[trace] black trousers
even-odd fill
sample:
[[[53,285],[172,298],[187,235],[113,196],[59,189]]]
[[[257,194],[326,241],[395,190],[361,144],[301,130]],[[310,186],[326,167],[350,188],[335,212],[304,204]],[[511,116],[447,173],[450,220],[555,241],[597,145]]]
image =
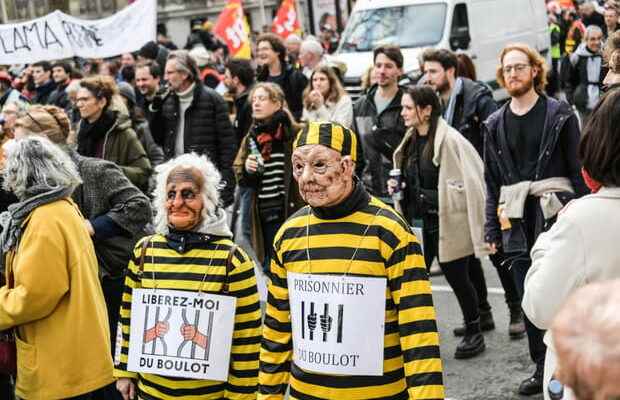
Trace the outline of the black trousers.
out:
[[[543,340],[545,332],[536,327],[527,317],[524,313],[524,319],[528,340],[528,345],[531,359],[536,365],[538,370],[542,373],[544,366],[546,350],[546,346]],[[524,283],[527,272],[531,265],[531,259],[527,258],[520,258],[516,261],[512,262],[510,268],[514,278],[520,299],[522,299],[524,292]]]
[[[107,309],[111,343],[112,356],[114,356],[116,344],[116,337],[119,318],[119,313],[122,300],[122,294],[124,286],[124,277],[111,278],[109,277],[103,277],[101,283]],[[115,382],[114,382],[90,394],[84,395],[89,397],[78,397],[75,399],[84,400],[113,400],[122,400],[122,397],[116,388]]]
[[[464,317],[466,323],[473,322],[479,318],[479,301],[476,288],[470,277],[470,266],[476,258],[472,255],[448,262],[440,262],[439,264],[446,279],[454,292]],[[429,230],[423,229],[423,235],[424,255],[427,266],[431,264],[438,255],[439,234],[439,230]],[[486,294],[486,285],[481,267],[479,271],[475,271],[473,275],[478,279],[482,278],[482,283],[478,281],[476,285],[484,285],[484,291]]]

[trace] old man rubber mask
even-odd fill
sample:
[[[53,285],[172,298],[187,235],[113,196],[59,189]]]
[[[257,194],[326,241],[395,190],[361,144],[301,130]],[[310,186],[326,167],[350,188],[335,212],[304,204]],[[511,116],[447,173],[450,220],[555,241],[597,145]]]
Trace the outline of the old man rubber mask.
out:
[[[334,206],[342,202],[348,195],[353,184],[353,178],[354,164],[350,156],[343,156],[338,152],[328,147],[318,144],[300,146],[294,150],[292,157],[293,176],[298,183],[300,194],[304,201],[313,208]]]
[[[202,192],[202,188],[204,184],[201,173],[193,167],[180,166],[173,169],[168,176],[166,184],[166,207],[168,220],[168,224],[174,229],[183,231],[192,230],[201,223],[202,215],[202,211],[204,206]]]

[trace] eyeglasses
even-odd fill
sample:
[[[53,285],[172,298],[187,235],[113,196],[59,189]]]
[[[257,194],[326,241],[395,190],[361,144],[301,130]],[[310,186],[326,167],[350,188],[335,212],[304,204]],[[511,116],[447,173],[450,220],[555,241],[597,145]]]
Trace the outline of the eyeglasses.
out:
[[[76,104],[80,103],[84,103],[90,101],[90,100],[96,98],[94,97],[77,97],[75,101]]]
[[[512,72],[520,73],[524,71],[527,68],[532,66],[529,64],[516,64],[514,65],[509,65],[502,68],[502,71],[504,75],[508,75]]]

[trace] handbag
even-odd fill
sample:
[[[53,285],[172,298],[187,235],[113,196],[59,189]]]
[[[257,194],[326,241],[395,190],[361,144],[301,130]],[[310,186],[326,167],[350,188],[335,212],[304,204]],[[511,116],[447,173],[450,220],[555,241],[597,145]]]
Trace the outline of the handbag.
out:
[[[0,333],[0,374],[9,375],[15,375],[17,371],[17,355],[14,330],[12,328],[1,332]],[[8,283],[9,288],[12,288],[13,284],[12,273],[10,273]]]

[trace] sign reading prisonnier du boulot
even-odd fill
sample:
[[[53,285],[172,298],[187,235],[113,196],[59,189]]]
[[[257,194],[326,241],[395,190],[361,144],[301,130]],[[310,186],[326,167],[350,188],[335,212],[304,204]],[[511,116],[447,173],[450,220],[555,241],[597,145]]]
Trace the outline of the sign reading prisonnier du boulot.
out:
[[[287,276],[293,337],[293,358],[296,365],[305,370],[312,372],[345,375],[365,375],[378,376],[383,374],[383,364],[386,286],[387,282],[385,278],[372,278],[345,276],[303,274],[288,272]]]
[[[128,366],[129,371],[188,378],[226,381],[228,376],[235,312],[236,298],[232,297],[206,293],[198,293],[173,290],[134,289],[132,300]]]

